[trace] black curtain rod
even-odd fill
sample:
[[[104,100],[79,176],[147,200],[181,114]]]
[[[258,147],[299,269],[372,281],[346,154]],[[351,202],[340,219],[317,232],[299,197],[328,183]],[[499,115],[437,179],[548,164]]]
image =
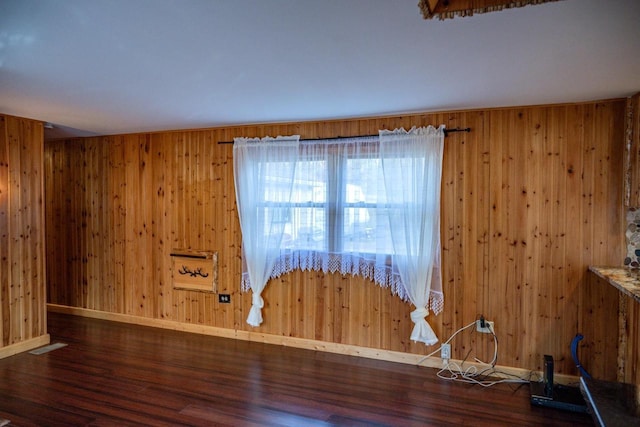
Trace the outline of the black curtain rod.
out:
[[[360,135],[355,136],[342,136],[323,138],[316,138],[300,139],[300,141],[305,141],[326,140],[330,140],[349,139],[362,137],[363,138],[372,137],[376,137],[379,135],[365,135],[367,136]],[[467,127],[468,128],[460,128],[444,129],[445,138],[449,133],[462,132],[471,132],[471,128]],[[219,141],[218,144],[233,144],[233,141]]]
[[[471,132],[471,128],[469,127],[465,128],[460,128],[444,129],[445,136],[449,135],[448,134],[448,133],[465,132]]]

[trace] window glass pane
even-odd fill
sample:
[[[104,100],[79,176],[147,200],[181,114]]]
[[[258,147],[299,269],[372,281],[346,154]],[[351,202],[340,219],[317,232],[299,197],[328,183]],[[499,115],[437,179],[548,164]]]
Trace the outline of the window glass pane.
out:
[[[345,169],[345,182],[346,188],[345,203],[356,203],[360,202],[377,203],[378,199],[384,192],[379,192],[380,188],[384,188],[384,183],[381,166],[380,158],[375,157],[371,158],[357,158],[347,159]]]
[[[279,236],[281,235],[289,222],[290,210],[289,206],[285,204],[275,204],[273,205],[266,205],[258,208],[262,221],[263,238],[268,247],[277,248]]]
[[[326,203],[327,185],[327,169],[325,161],[300,161],[296,168],[294,182],[292,198],[292,203]]]
[[[284,232],[281,248],[288,249],[300,249],[335,252],[350,252],[388,254],[393,252],[389,227],[388,211],[377,207],[379,203],[385,204],[384,181],[382,173],[382,163],[375,149],[357,153],[353,152],[346,153],[336,150],[329,153],[327,149],[322,160],[302,160],[297,163],[292,194],[292,202],[288,209],[272,213],[278,216],[277,224],[282,224]],[[282,171],[287,165],[274,162],[272,178],[277,187]],[[274,195],[268,199],[276,201],[278,196]]]
[[[327,250],[327,222],[326,213],[327,191],[327,166],[324,160],[312,161],[299,161],[296,170],[293,189],[291,213],[285,231],[285,238],[281,247],[288,248],[318,250]]]
[[[372,208],[345,208],[345,220],[343,226],[343,239],[342,241],[343,251],[348,252],[374,253],[383,254],[392,254],[393,250],[387,212],[387,210]]]
[[[344,208],[344,219],[342,232],[343,240],[343,249],[348,252],[371,252],[375,251],[375,225],[376,217],[370,215],[370,209],[362,207],[356,208]],[[371,211],[374,212],[373,208]]]
[[[344,202],[342,210],[343,214],[342,223],[342,249],[347,252],[384,253],[388,254],[392,253],[392,248],[387,213],[386,209],[379,213],[377,207],[378,203],[384,203],[386,198],[384,194],[384,183],[380,159],[376,157],[369,157],[365,158],[348,158],[345,164]]]
[[[260,167],[264,169],[265,173],[264,174],[267,184],[263,186],[265,194],[264,200],[267,202],[284,202],[288,201],[291,175],[292,169],[295,165],[293,162],[270,162],[261,164]]]
[[[282,246],[286,248],[298,249],[321,250],[326,250],[327,246],[326,237],[326,225],[325,208],[320,208],[293,207],[291,211],[290,221],[285,228],[285,237]]]

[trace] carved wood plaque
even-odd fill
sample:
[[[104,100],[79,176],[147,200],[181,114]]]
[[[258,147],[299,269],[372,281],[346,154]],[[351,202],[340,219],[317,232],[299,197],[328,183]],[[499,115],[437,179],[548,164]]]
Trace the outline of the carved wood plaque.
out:
[[[171,253],[172,261],[172,272],[173,288],[190,290],[217,293],[217,252],[207,251],[179,250],[177,249]]]

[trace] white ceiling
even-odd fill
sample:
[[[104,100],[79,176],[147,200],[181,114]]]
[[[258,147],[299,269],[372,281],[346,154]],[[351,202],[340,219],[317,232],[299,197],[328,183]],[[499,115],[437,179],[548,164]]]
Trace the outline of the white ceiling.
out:
[[[640,0],[568,0],[443,21],[423,19],[415,0],[0,0],[0,113],[43,120],[55,124],[48,136],[106,134],[207,127],[238,124],[358,117],[413,112],[586,101],[630,96],[640,90]]]

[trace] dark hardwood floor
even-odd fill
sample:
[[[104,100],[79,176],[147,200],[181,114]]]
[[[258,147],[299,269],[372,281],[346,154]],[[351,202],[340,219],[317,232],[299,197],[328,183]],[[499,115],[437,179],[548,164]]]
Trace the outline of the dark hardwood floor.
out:
[[[0,360],[0,418],[9,419],[14,426],[132,426],[136,425],[241,426],[430,426],[449,425],[496,426],[561,426],[594,425],[588,415],[529,406],[529,386],[499,385],[489,388],[439,380],[434,369],[284,347],[190,334],[51,313],[48,317],[52,343],[61,342],[69,345],[42,355],[22,354]]]

